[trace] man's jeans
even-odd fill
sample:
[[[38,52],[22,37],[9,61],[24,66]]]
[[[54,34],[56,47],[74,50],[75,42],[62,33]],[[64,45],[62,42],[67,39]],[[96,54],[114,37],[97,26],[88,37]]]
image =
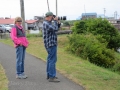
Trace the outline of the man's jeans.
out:
[[[53,46],[51,47],[50,47],[46,49],[48,54],[47,61],[47,77],[49,78],[50,77],[51,78],[56,76],[56,68],[57,54],[57,46]]]
[[[23,46],[20,46],[16,47],[16,74],[18,74],[19,75],[24,73],[24,66],[25,54],[26,48]]]

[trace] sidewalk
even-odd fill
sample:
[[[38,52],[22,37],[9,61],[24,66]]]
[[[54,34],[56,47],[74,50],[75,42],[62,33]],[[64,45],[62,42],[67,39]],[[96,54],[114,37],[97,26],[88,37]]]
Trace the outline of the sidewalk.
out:
[[[15,48],[12,47],[4,44],[0,43],[0,64],[2,64],[2,65],[6,71],[5,71],[7,75],[9,82],[9,90],[85,90],[82,87],[73,82],[62,75],[58,73],[57,74],[57,75],[59,78],[61,82],[59,83],[48,82],[46,79],[46,63],[41,60],[38,59],[31,55],[27,53],[26,52],[25,67],[25,72],[28,76],[28,78],[26,79],[16,79],[15,76],[16,75],[15,72],[15,62],[16,64],[15,57],[16,57],[15,54]]]

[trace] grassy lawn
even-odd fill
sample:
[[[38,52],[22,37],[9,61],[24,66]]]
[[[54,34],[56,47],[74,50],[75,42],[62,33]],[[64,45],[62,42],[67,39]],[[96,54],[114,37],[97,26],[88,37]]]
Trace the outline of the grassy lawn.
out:
[[[61,35],[59,36],[58,37],[58,57],[57,68],[59,71],[59,72],[63,74],[70,79],[81,85],[87,89],[85,90],[120,90],[120,75],[109,70],[105,69],[101,67],[96,66],[93,64],[92,64],[86,60],[84,60],[76,56],[65,51],[66,43],[67,41],[68,43],[67,35]],[[30,43],[29,47],[27,48],[27,52],[37,57],[42,59],[42,60],[46,61],[47,54],[45,49],[44,46],[42,37],[30,37],[32,38],[28,38],[28,39]],[[2,42],[6,44],[12,45],[13,47],[12,41],[9,39],[5,39],[7,40],[0,40],[0,42]],[[118,55],[119,57],[119,54]]]
[[[8,81],[5,74],[4,70],[0,64],[0,90],[8,90]]]

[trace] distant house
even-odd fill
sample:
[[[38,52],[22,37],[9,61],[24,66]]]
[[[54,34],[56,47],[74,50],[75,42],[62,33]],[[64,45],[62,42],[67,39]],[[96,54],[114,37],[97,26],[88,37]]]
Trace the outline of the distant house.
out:
[[[44,21],[42,20],[44,20],[44,16],[34,16],[34,20]]]
[[[14,24],[14,19],[8,19],[0,18],[0,24]]]
[[[25,23],[25,28],[26,30],[31,29],[39,29],[38,24],[38,20],[26,20]],[[7,18],[3,19],[5,18],[0,18],[0,24],[6,25],[10,24],[14,24],[14,18]]]
[[[107,19],[109,23],[110,23],[115,26],[119,31],[120,29],[120,19],[116,19],[113,17],[105,17],[105,19]]]
[[[82,13],[81,17],[83,18],[81,18],[82,20],[92,18],[97,18],[97,13]]]
[[[114,20],[116,18],[112,17],[105,17],[105,19],[110,20]]]
[[[112,19],[107,21],[111,22],[109,23],[115,24],[119,24],[120,19],[119,21],[119,19]]]
[[[42,29],[43,26],[44,16],[34,16],[34,19],[38,21],[37,24],[38,28],[41,29]]]
[[[13,26],[14,22],[14,18],[0,18],[0,24],[5,25],[12,24]],[[25,29],[27,29],[27,23],[25,23]]]
[[[105,19],[106,19],[111,23],[117,23],[116,19],[113,17],[105,17]]]
[[[109,20],[109,22],[113,25],[119,30],[120,30],[120,19],[115,19],[113,20]]]
[[[27,26],[28,26],[28,30],[33,29],[38,29],[38,24],[37,26],[38,20],[26,20]]]

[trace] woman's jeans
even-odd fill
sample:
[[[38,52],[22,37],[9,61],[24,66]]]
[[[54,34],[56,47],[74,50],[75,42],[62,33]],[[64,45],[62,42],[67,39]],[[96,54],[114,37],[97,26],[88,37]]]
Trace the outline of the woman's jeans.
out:
[[[25,55],[26,47],[22,46],[17,46],[16,49],[16,74],[19,75],[24,73],[24,65]]]
[[[56,68],[57,54],[57,46],[52,46],[46,49],[48,54],[47,61],[47,77],[49,78],[50,77],[51,78],[56,76]]]

